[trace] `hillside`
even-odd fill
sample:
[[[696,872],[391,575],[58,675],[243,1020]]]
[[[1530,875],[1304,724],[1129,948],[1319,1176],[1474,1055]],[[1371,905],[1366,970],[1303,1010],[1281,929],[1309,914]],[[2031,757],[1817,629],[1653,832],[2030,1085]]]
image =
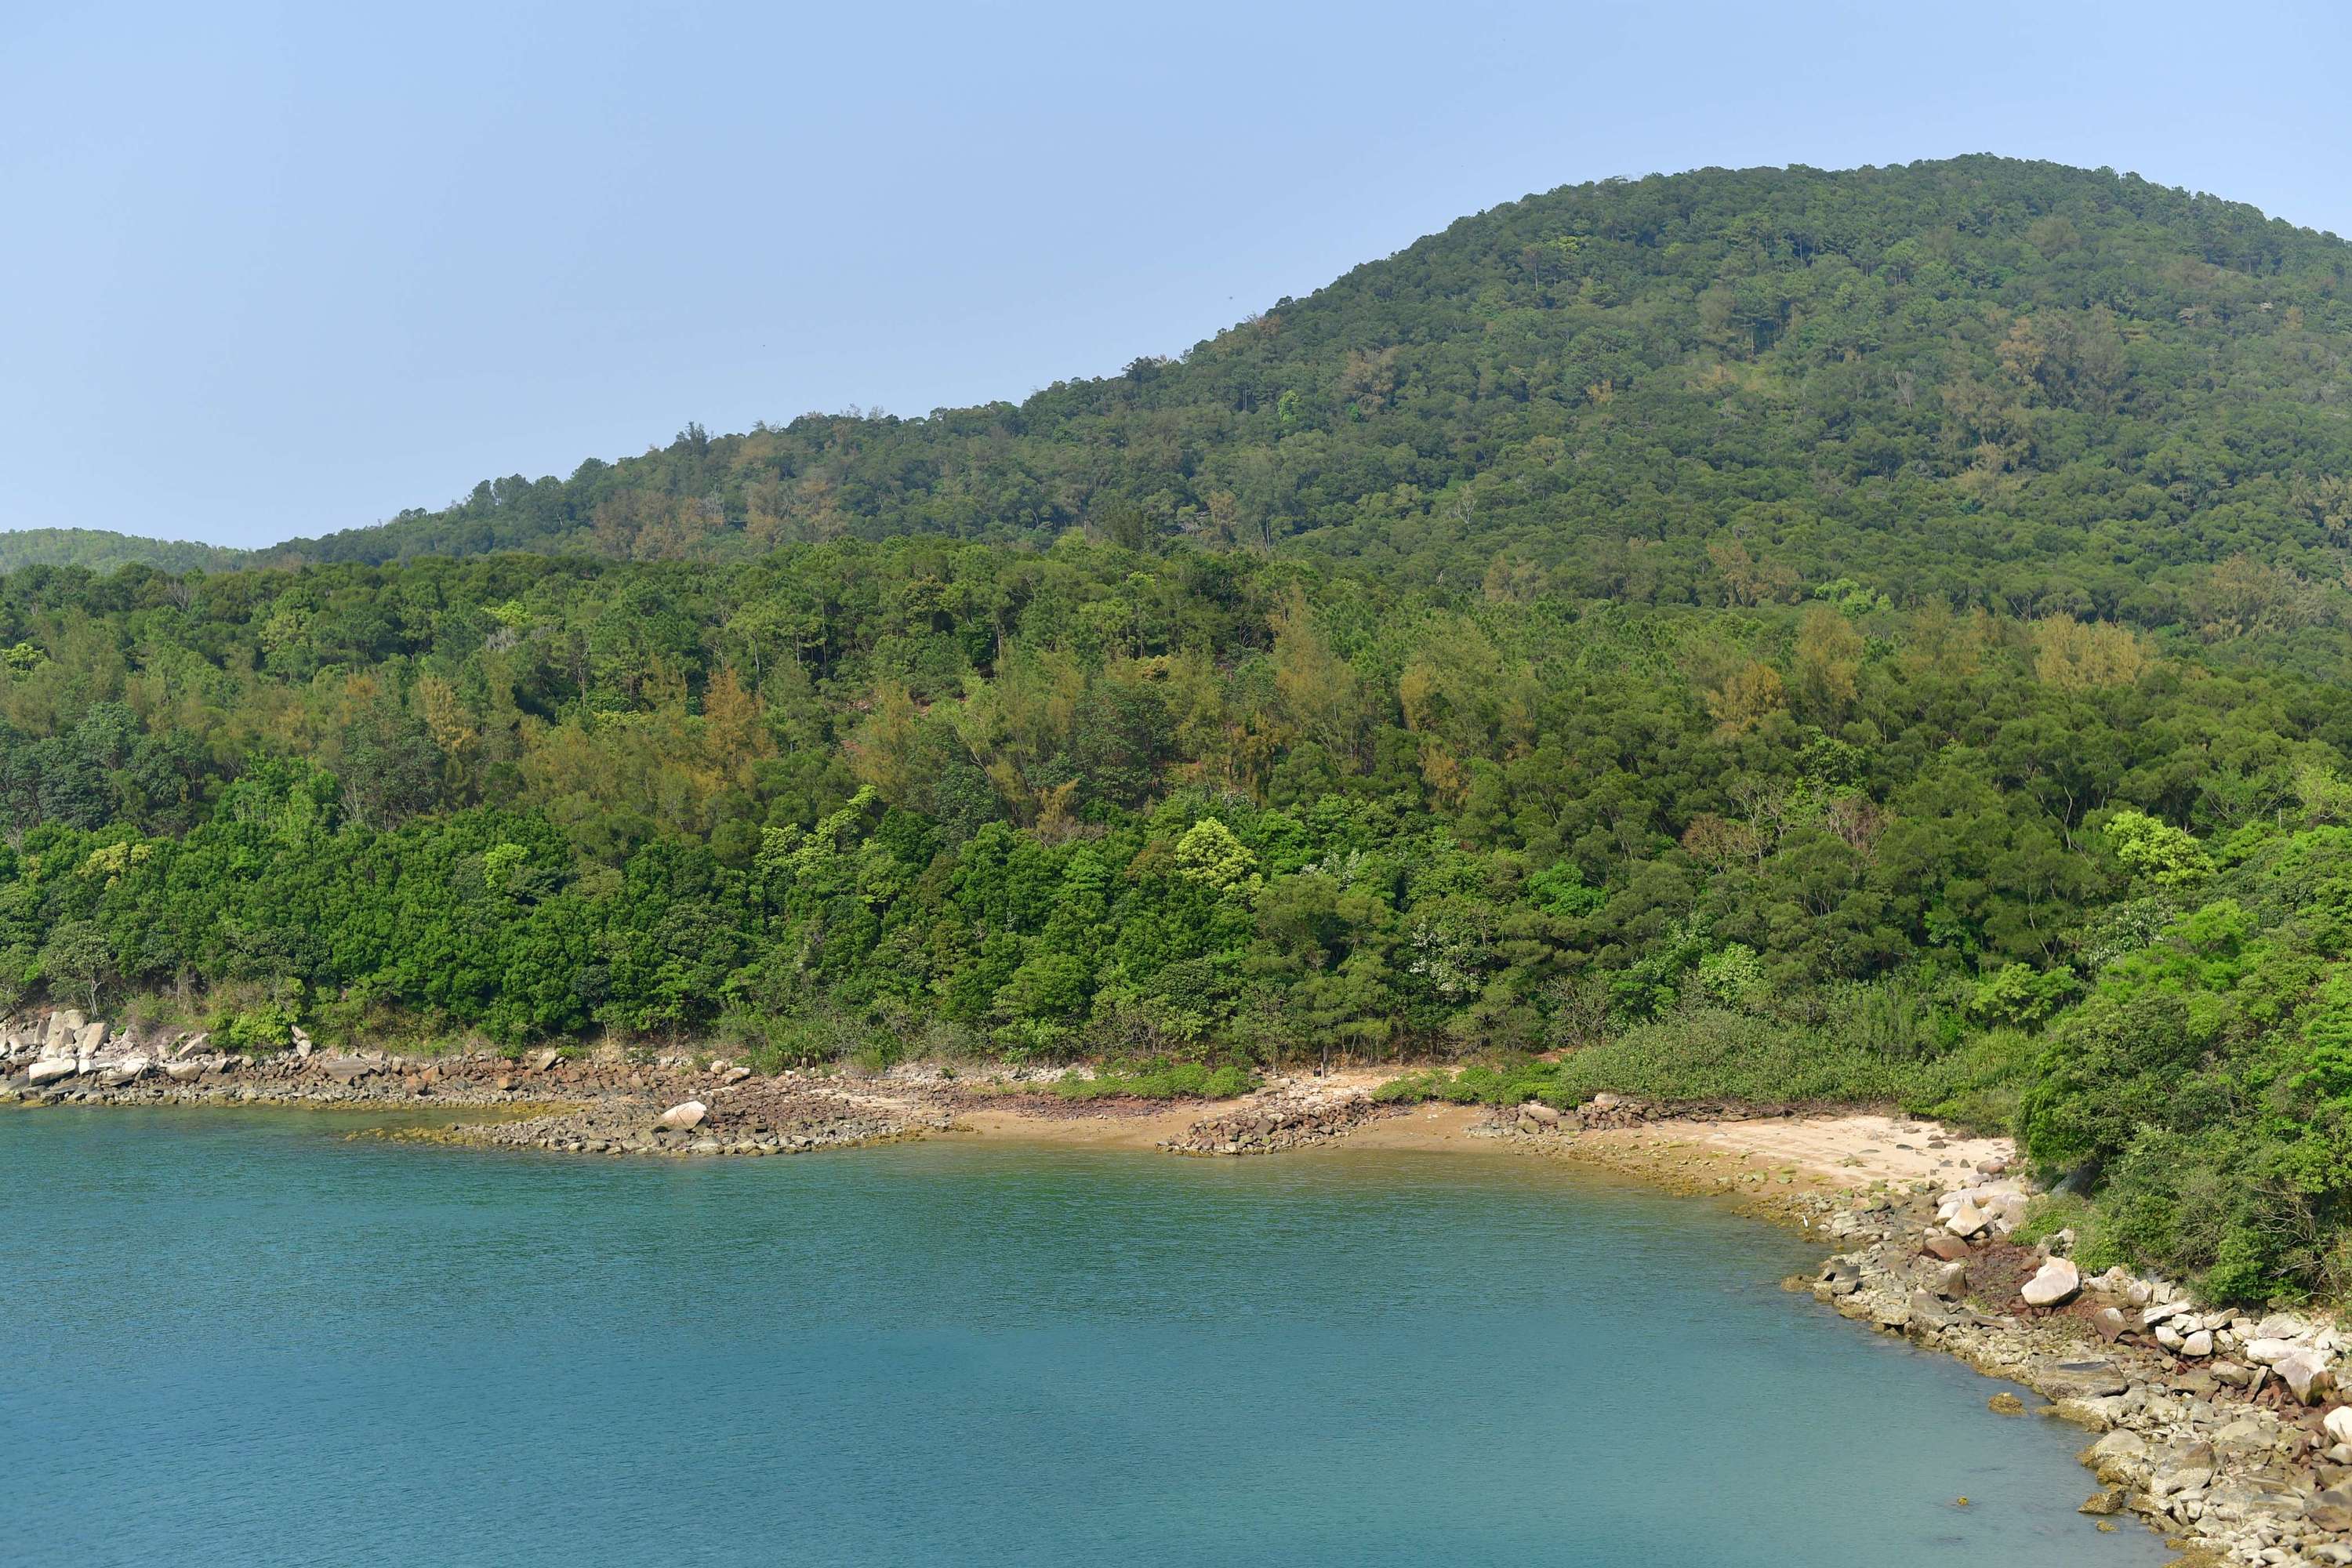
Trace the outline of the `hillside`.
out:
[[[253,561],[249,552],[190,542],[147,539],[102,531],[74,529],[36,529],[0,532],[0,574],[37,565],[69,566],[104,573],[135,563],[171,572],[234,570]]]
[[[717,439],[693,429],[662,450],[554,479],[488,481],[460,506],[287,546],[304,560],[363,561],[515,548],[639,558],[744,555],[786,541],[920,533],[1031,541],[1083,524],[1106,536],[1298,547],[1430,583],[1473,556],[1572,596],[1702,604],[1773,596],[1849,576],[1907,600],[1931,595],[2027,612],[2053,604],[2155,626],[2244,616],[2248,592],[2292,619],[2303,584],[2334,584],[2352,513],[2345,384],[2352,332],[2344,296],[2352,247],[2233,205],[2103,174],[1988,157],[1883,170],[1710,172],[1566,188],[1490,210],[1222,333],[1176,361],[1138,360],[1120,376],[1058,384],[1026,400],[903,420],[816,416]],[[2241,557],[2292,577],[2214,584],[2212,568]]]
[[[670,448],[275,552],[242,571],[44,568],[0,575],[0,999],[107,995],[258,1048],[301,1023],[325,1041],[709,1041],[762,1064],[971,1057],[1119,1064],[1142,1082],[1229,1080],[1300,1059],[1441,1065],[1397,1090],[1479,1099],[1583,1090],[1890,1101],[2021,1134],[2036,1160],[2092,1193],[2075,1256],[2163,1267],[2231,1300],[2352,1289],[2352,664],[2347,651],[2344,246],[2231,206],[2098,174],[1974,158],[1893,171],[1710,173],[1559,192],[1481,215],[1165,363],[926,421],[816,419]]]
[[[665,448],[556,479],[486,480],[459,505],[280,546],[278,558],[361,563],[513,549],[637,559],[742,557],[786,542],[916,534],[1031,542],[1081,525],[1108,537],[1287,546],[1431,583],[1471,559],[1568,595],[1661,603],[1747,602],[1849,577],[1906,601],[1930,595],[2024,612],[2054,605],[2157,626],[2258,618],[2296,623],[2334,595],[2352,508],[2345,386],[2352,325],[2343,297],[2352,247],[2239,205],[2101,172],[1974,156],[1885,169],[1716,171],[1567,187],[1485,212],[1217,335],[1177,360],[1138,359],[1119,376],[1059,384],[1026,400],[904,419],[818,416],[715,438],[692,426]]]

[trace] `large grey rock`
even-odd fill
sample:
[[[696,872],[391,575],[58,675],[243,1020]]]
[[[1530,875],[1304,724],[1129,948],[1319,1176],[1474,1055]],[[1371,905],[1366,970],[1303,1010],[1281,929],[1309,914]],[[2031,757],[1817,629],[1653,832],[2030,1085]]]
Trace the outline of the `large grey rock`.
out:
[[[174,1059],[183,1059],[202,1053],[208,1043],[209,1038],[208,1032],[200,1031],[190,1036],[174,1048],[172,1054]]]
[[[2211,1442],[2217,1453],[2227,1458],[2241,1459],[2267,1451],[2273,1444],[2273,1429],[2250,1415],[2229,1422],[2213,1434]]]
[[[2323,1421],[2326,1431],[2336,1443],[2352,1444],[2352,1406],[2339,1405],[2327,1412]]]
[[[1969,1257],[1972,1251],[1968,1243],[1948,1230],[1937,1230],[1927,1233],[1921,1243],[1923,1250],[1945,1261],[1961,1261]]]
[[[73,1047],[77,1054],[88,1055],[103,1047],[109,1037],[109,1025],[101,1020],[88,1023],[76,1032]]]
[[[691,1131],[699,1126],[708,1115],[708,1108],[702,1101],[689,1100],[675,1106],[665,1111],[657,1121],[656,1126],[666,1131]]]
[[[2128,1379],[2112,1363],[2103,1360],[2056,1362],[2040,1369],[2032,1380],[2053,1399],[2063,1397],[2095,1398],[2124,1394],[2128,1386]]]
[[[2333,1387],[2333,1379],[2327,1363],[2314,1351],[2298,1351],[2274,1363],[2273,1368],[2299,1402],[2307,1405],[2315,1403]]]
[[[79,1066],[72,1058],[49,1057],[37,1059],[27,1070],[28,1082],[36,1088],[74,1076],[79,1070]]]
[[[2154,1462],[2147,1488],[2152,1495],[2160,1499],[2173,1493],[2202,1488],[2212,1479],[2216,1458],[2212,1446],[2203,1442],[2197,1442],[2167,1452]]]
[[[1973,1237],[1984,1231],[1990,1222],[1989,1216],[1978,1208],[1972,1201],[1963,1200],[1955,1213],[1946,1223],[1947,1228],[1952,1235],[1964,1238]]]
[[[529,1058],[527,1066],[532,1072],[544,1072],[554,1067],[560,1058],[560,1051],[553,1049],[543,1049]]]
[[[145,1056],[133,1056],[123,1059],[101,1074],[100,1082],[107,1087],[121,1087],[136,1081],[147,1073],[152,1064]]]
[[[178,1082],[192,1082],[201,1077],[205,1069],[201,1063],[190,1061],[173,1061],[165,1065],[164,1073],[172,1079]]]
[[[2118,1428],[2103,1435],[2090,1448],[2084,1458],[2104,1484],[2137,1485],[2147,1476],[2149,1448],[2144,1436],[2127,1428]]]
[[[2027,1304],[2034,1306],[2053,1306],[2072,1299],[2080,1289],[2080,1275],[2076,1267],[2069,1258],[2053,1258],[2045,1262],[2038,1272],[2021,1288],[2021,1294]]]
[[[376,1065],[358,1056],[330,1056],[322,1059],[324,1070],[338,1081],[346,1084],[353,1083],[377,1071]]]
[[[1529,1100],[1521,1104],[1517,1110],[1522,1118],[1534,1121],[1548,1126],[1558,1125],[1562,1119],[1562,1114],[1559,1110],[1539,1101]]]
[[[2192,1359],[2200,1359],[2210,1356],[2213,1350],[2213,1335],[2210,1331],[2200,1330],[2185,1335],[2179,1351],[2182,1356]]]

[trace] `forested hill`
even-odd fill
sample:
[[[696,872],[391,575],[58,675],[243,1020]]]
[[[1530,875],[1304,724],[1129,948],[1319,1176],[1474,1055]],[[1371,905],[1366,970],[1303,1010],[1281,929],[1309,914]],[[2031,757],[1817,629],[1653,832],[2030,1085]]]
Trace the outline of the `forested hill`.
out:
[[[2333,600],[2351,508],[2349,246],[2232,204],[2110,174],[1982,156],[1879,169],[1706,171],[1569,187],[1492,209],[1220,333],[1177,360],[1139,359],[1116,376],[1059,384],[1027,399],[909,418],[817,416],[716,438],[691,426],[667,447],[558,479],[487,480],[459,505],[281,546],[276,559],[353,563],[511,549],[643,559],[745,556],[785,542],[918,533],[1032,542],[1081,525],[1123,543],[1184,534],[1219,542],[1300,547],[1422,584],[1458,580],[1467,563],[1569,597],[1703,604],[1783,598],[1846,577],[1909,603],[1928,597],[2024,614],[2060,608],[2153,625],[2307,615],[2314,594]]]
[[[133,563],[177,573],[196,570],[233,570],[256,559],[249,552],[189,542],[141,538],[103,531],[75,529],[31,529],[0,532],[0,574],[35,565],[75,566],[105,573]]]

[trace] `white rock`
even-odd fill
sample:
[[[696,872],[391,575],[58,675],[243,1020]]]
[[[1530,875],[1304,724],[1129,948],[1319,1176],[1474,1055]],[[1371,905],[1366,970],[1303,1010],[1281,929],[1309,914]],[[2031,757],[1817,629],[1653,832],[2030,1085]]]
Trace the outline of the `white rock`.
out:
[[[657,1121],[658,1128],[673,1131],[690,1131],[699,1126],[708,1115],[708,1106],[698,1100],[688,1100],[673,1107],[664,1112]]]
[[[2210,1356],[2213,1350],[2213,1334],[2209,1331],[2200,1330],[2185,1336],[2179,1350],[2182,1356],[2194,1359]]]
[[[74,1046],[77,1054],[90,1054],[101,1049],[108,1038],[109,1026],[103,1021],[94,1021],[85,1025],[75,1034]]]
[[[2054,1305],[2071,1299],[2080,1288],[2079,1270],[2070,1259],[2054,1258],[2046,1262],[2032,1279],[2021,1288],[2021,1294],[2027,1304],[2034,1306]]]
[[[202,1075],[204,1068],[200,1062],[174,1061],[166,1065],[163,1070],[174,1081],[186,1082],[194,1080]]]
[[[1972,1237],[1984,1230],[1989,1223],[1988,1216],[1979,1210],[1972,1202],[1963,1200],[1957,1211],[1946,1221],[1947,1228],[1956,1235],[1965,1238]]]
[[[2340,1444],[2352,1445],[2352,1406],[2338,1405],[2327,1412],[2323,1424],[2328,1435]]]
[[[45,1058],[35,1061],[27,1070],[28,1081],[33,1086],[37,1087],[73,1076],[79,1071],[78,1064],[70,1058]]]
[[[2250,1341],[2242,1348],[2245,1359],[2258,1365],[2273,1366],[2298,1351],[2298,1347],[2291,1342],[2278,1338],[2263,1337]]]
[[[2333,1386],[2333,1377],[2326,1363],[2315,1353],[2306,1351],[2298,1351],[2276,1363],[2273,1369],[2285,1383],[2298,1401],[2307,1405],[2315,1402]]]
[[[2176,1316],[2185,1310],[2185,1303],[2172,1302],[2151,1305],[2146,1308],[2141,1314],[2143,1326],[2152,1327]]]
[[[2168,1351],[2179,1352],[2184,1342],[2184,1336],[2168,1321],[2155,1326],[2154,1335],[2158,1344]]]

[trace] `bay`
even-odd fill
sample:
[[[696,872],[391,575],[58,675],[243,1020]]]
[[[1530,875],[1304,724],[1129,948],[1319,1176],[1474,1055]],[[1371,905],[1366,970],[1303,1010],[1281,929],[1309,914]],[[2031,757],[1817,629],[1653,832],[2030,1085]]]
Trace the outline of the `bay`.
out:
[[[349,1137],[358,1121],[313,1111],[107,1110],[0,1116],[0,1454],[7,1455],[0,1560],[16,1564],[1121,1563],[1198,1563],[1905,1565],[2151,1563],[2166,1555],[2137,1525],[2104,1534],[2074,1510],[2093,1483],[2071,1459],[2079,1431],[1985,1409],[1999,1384],[1850,1324],[1778,1283],[1821,1249],[1717,1206],[1514,1155],[1346,1151],[1232,1162],[952,1140],[790,1159],[655,1163],[496,1153]]]

